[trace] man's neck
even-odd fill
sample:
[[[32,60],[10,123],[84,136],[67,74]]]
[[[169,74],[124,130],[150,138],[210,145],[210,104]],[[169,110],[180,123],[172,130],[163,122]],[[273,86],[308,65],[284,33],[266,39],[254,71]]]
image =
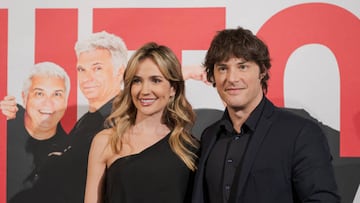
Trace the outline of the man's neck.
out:
[[[236,132],[240,133],[241,128],[243,124],[244,124],[251,114],[259,104],[261,101],[263,97],[263,95],[260,95],[255,101],[243,108],[234,108],[228,107],[228,110],[229,116],[233,124],[233,128],[234,128]]]
[[[108,100],[96,101],[89,101],[89,112],[93,113],[97,111],[101,108],[111,100],[115,97],[111,97],[111,98],[106,99]]]
[[[31,137],[37,140],[45,140],[50,138],[54,136],[56,133],[57,126],[50,128],[43,128],[40,126],[38,126],[31,121],[27,116],[25,116],[24,121],[24,125],[26,130]]]
[[[229,116],[232,122],[234,130],[239,133],[240,133],[242,125],[243,125],[248,118],[251,112],[246,112],[241,110],[237,111],[236,111],[233,109],[229,108],[228,110]]]
[[[104,105],[109,101],[104,101],[102,102],[90,102],[89,105],[89,112],[93,113],[94,112],[95,112],[100,109],[103,105]]]
[[[110,95],[106,98],[101,100],[95,100],[97,99],[92,100],[88,100],[89,104],[89,112],[91,112],[92,113],[97,111],[103,106],[111,100],[116,96],[119,94],[120,90],[117,91]]]

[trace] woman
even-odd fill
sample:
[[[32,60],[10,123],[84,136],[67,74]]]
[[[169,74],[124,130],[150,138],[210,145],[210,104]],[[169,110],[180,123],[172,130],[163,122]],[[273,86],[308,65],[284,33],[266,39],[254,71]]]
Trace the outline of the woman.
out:
[[[109,128],[100,132],[94,139],[90,150],[85,198],[85,203],[102,202],[139,203],[144,202],[188,202],[192,174],[196,167],[195,162],[197,157],[195,153],[198,147],[196,140],[191,136],[190,131],[194,121],[194,113],[191,106],[185,97],[185,89],[180,64],[174,53],[168,47],[160,46],[155,43],[148,43],[135,52],[129,61],[124,74],[124,89],[116,98],[113,105],[113,113],[108,117],[106,124]]]

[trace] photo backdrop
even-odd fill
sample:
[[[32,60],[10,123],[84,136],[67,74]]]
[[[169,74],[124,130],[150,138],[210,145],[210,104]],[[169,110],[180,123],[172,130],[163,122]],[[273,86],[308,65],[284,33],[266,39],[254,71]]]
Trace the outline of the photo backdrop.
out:
[[[250,29],[268,44],[272,60],[268,97],[279,106],[304,109],[312,116],[334,131],[338,132],[334,157],[343,160],[359,161],[360,153],[360,82],[359,78],[360,72],[360,1],[344,1],[338,0],[316,1],[296,0],[292,1],[242,0],[200,0],[164,1],[130,0],[76,1],[68,0],[56,1],[34,0],[0,0],[0,100],[6,95],[16,96],[18,103],[22,104],[21,97],[22,82],[28,68],[35,63],[43,61],[52,61],[64,67],[71,78],[71,91],[69,99],[68,109],[62,121],[63,125],[68,132],[79,117],[87,111],[87,103],[77,88],[76,63],[74,44],[78,39],[86,38],[90,33],[104,30],[117,35],[124,39],[130,54],[146,42],[154,41],[172,48],[184,66],[200,66],[211,40],[218,30],[240,26]],[[194,108],[208,108],[224,110],[224,107],[214,88],[196,80],[186,80],[187,95]],[[6,202],[6,118],[0,115],[0,202]],[[346,198],[354,200],[357,188],[351,190]]]

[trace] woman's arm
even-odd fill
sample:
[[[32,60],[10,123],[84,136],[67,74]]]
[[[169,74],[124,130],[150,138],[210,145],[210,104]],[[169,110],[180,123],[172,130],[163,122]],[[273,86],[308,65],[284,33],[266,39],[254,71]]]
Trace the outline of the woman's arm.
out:
[[[109,156],[110,148],[108,144],[109,135],[107,130],[103,130],[95,136],[92,142],[89,154],[88,163],[87,182],[86,180],[85,198],[84,203],[98,203],[103,202],[102,197],[103,199],[103,188],[106,165],[106,162]]]

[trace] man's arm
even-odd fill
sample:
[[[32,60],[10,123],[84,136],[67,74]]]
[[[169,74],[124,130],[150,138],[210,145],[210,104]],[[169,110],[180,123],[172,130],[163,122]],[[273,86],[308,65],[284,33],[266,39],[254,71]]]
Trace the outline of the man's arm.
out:
[[[204,68],[200,65],[186,65],[182,66],[182,72],[184,80],[185,80],[191,79],[201,81],[208,85],[210,85],[210,84],[207,80],[207,75]]]
[[[332,158],[326,138],[319,126],[312,122],[308,122],[303,128],[297,138],[294,153],[294,157],[292,165],[292,181],[297,195],[302,202],[317,202],[336,203],[340,202],[340,197],[338,193],[337,185],[335,179],[332,163],[331,164]]]

